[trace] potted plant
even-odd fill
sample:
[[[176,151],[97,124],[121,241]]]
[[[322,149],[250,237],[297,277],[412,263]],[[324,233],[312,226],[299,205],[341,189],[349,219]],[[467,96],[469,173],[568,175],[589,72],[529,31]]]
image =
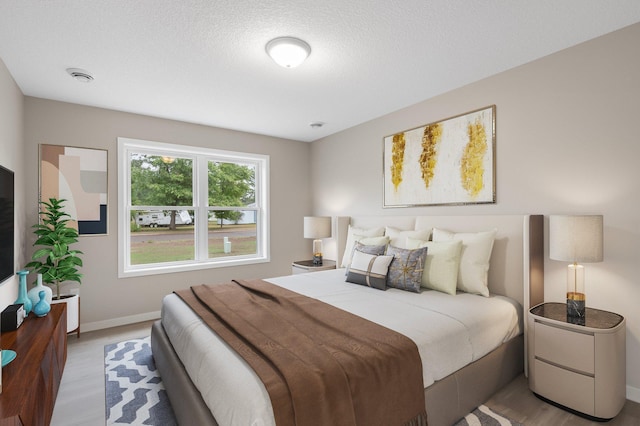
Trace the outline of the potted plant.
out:
[[[49,201],[41,201],[39,215],[41,222],[33,226],[37,239],[33,246],[40,246],[32,255],[32,261],[27,263],[26,267],[42,275],[42,282],[56,287],[52,303],[58,303],[63,302],[67,303],[67,331],[73,331],[79,327],[79,304],[78,295],[60,295],[60,284],[67,281],[77,282],[81,284],[82,275],[78,270],[83,264],[82,259],[78,256],[83,253],[70,247],[73,244],[78,242],[78,231],[68,226],[70,216],[63,210],[65,199],[50,198]]]

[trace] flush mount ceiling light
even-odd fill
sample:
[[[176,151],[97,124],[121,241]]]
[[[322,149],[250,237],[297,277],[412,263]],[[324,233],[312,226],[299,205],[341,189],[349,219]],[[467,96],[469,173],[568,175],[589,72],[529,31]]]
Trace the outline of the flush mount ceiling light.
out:
[[[74,68],[69,68],[65,70],[67,71],[67,73],[72,76],[75,80],[80,81],[78,82],[88,83],[94,80],[94,77],[87,71],[82,69]]]
[[[311,48],[305,41],[292,37],[279,37],[268,42],[266,46],[266,51],[271,58],[279,65],[286,68],[294,68],[300,65],[311,54]]]

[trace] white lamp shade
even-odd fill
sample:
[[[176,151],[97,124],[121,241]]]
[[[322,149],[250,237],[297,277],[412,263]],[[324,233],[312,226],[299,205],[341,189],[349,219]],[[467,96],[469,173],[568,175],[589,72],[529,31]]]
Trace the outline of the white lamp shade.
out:
[[[304,217],[304,238],[309,238],[316,239],[327,238],[331,237],[331,217]]]
[[[279,37],[268,42],[266,46],[266,50],[269,56],[279,65],[286,68],[294,68],[303,63],[310,54],[311,50],[310,46],[302,40],[292,37]]]
[[[551,215],[549,222],[550,251],[549,255],[552,260],[566,261],[576,263],[584,263],[601,262],[603,259],[603,217],[598,215],[563,216],[555,215]]]

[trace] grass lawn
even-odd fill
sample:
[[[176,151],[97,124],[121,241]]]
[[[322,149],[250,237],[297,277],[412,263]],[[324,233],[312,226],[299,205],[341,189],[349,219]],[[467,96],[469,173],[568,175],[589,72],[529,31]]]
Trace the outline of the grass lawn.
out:
[[[141,228],[138,232],[132,233],[132,237],[148,234],[147,238],[131,242],[131,265],[170,262],[188,260],[193,260],[195,256],[193,226],[181,226],[175,231],[171,231],[167,228]],[[232,235],[236,233],[244,234],[256,229],[256,225],[224,225],[221,230],[219,225],[209,226],[209,242],[208,253],[210,258],[255,254],[257,245],[255,235]],[[231,244],[231,253],[224,253],[224,242],[222,236],[216,236],[217,233],[229,234],[229,240]],[[165,238],[172,235],[172,238]]]

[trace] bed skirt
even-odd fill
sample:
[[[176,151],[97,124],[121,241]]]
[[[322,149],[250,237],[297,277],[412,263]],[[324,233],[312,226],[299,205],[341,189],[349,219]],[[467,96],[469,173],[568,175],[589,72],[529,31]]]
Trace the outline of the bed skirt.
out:
[[[482,358],[443,379],[438,381],[425,390],[425,399],[429,426],[449,426],[487,400],[497,391],[524,371],[524,340],[522,335],[510,340]],[[151,345],[155,363],[159,371],[179,424],[218,425],[199,393],[191,381],[173,348],[165,332],[160,320],[152,324],[151,337]]]

